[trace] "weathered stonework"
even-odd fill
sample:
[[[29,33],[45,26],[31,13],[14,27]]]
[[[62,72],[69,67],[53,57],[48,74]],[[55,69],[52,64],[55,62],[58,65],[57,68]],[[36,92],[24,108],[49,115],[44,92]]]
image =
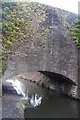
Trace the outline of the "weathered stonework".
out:
[[[42,36],[41,35],[39,39],[37,38],[34,42],[32,41],[27,41],[26,43],[22,43],[22,45],[13,51],[12,55],[9,56],[8,63],[8,67],[3,78],[4,79],[6,79],[17,74],[20,74],[21,72],[36,71],[45,71],[52,72],[56,74],[62,75],[64,78],[64,76],[75,83],[77,85],[78,85],[78,81],[80,78],[80,74],[79,56],[80,52],[78,52],[78,49],[72,36],[71,31],[67,28],[66,23],[74,23],[74,22],[77,17],[75,14],[59,9],[46,6],[45,12],[46,14],[45,21],[39,24],[38,29],[38,33],[39,31],[39,27],[43,26],[44,30],[45,28],[46,39]],[[76,89],[76,86],[71,85],[70,87],[69,94],[75,94],[72,96],[74,96],[78,97]],[[27,55],[25,55],[25,51],[27,51]],[[64,86],[66,86],[65,84]],[[54,82],[54,79],[53,80]]]
[[[78,64],[79,68],[78,69],[78,89],[79,99],[80,97],[80,48],[78,51],[78,58],[79,56]]]

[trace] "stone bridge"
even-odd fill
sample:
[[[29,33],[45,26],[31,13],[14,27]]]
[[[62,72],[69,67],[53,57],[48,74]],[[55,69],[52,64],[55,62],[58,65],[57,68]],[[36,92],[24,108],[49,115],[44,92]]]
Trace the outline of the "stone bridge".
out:
[[[70,24],[74,23],[74,22],[77,17],[78,16],[74,14],[60,9],[50,7],[46,7],[45,11],[46,17],[45,16],[45,21],[39,24],[38,29],[39,33],[41,33],[41,36],[33,41],[27,41],[26,43],[24,42],[17,48],[13,51],[13,53],[9,55],[8,63],[8,67],[3,78],[4,79],[6,79],[14,75],[21,74],[19,73],[30,71],[39,71],[46,75],[50,75],[48,76],[52,78],[50,79],[54,79],[57,77],[58,81],[60,78],[60,80],[64,79],[64,81],[67,81],[73,85],[73,84],[78,85],[78,80],[80,79],[79,75],[80,71],[79,66],[80,61],[79,58],[79,50],[74,40],[73,39],[71,31],[68,29],[67,24],[72,23]],[[41,27],[42,26],[43,26],[45,30],[45,34],[42,30]],[[37,26],[37,24],[35,24],[35,29]],[[50,72],[53,74],[48,74],[48,72]],[[40,29],[41,31],[39,31]]]

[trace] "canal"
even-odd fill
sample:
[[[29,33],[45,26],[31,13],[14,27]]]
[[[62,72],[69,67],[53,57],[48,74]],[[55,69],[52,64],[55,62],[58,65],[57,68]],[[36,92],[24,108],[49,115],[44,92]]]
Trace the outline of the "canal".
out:
[[[2,107],[2,117],[5,118],[37,118],[78,118],[78,105],[79,105],[78,101],[62,96],[56,94],[51,91],[39,86],[35,83],[33,83],[29,81],[23,80],[19,80],[19,84],[17,78],[16,80],[17,82],[16,87],[12,86],[12,84],[9,84],[9,86],[3,86],[3,90]],[[18,87],[17,85],[18,84]]]

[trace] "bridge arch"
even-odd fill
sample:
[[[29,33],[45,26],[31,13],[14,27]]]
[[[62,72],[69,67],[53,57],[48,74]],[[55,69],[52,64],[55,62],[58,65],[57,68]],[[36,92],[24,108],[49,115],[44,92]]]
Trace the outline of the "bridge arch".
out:
[[[30,71],[39,71],[51,78],[51,80],[54,75],[55,80],[59,78],[61,82],[65,81],[72,85],[78,85],[79,76],[79,62],[78,49],[73,39],[71,31],[68,28],[65,24],[66,23],[74,23],[74,22],[77,17],[76,15],[67,11],[62,10],[48,6],[45,10],[45,21],[41,23],[37,26],[37,24],[33,24],[34,28],[38,27],[38,31],[35,32],[43,33],[43,31],[39,31],[42,25],[43,29],[44,27],[45,34],[47,30],[47,34],[42,35],[37,38],[37,36],[36,36],[34,41],[30,40],[26,42],[23,42],[18,48],[14,49],[13,53],[12,54],[8,56],[8,62],[7,66],[8,66],[4,76],[3,75],[4,79],[6,79],[17,74]],[[56,20],[55,18],[56,15]]]
[[[76,85],[76,83],[72,80],[68,78],[67,77],[60,74],[48,71],[37,71],[43,74],[44,75],[45,75],[50,78],[51,81],[53,82],[53,81],[61,83],[59,82],[64,83],[65,83],[73,85]]]

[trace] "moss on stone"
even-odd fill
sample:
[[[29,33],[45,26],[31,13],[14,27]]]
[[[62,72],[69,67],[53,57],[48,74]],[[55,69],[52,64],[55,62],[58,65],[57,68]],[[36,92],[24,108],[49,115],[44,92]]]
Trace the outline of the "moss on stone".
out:
[[[76,43],[80,49],[80,22],[78,21],[76,21],[75,25],[76,23],[76,27],[72,29],[72,33],[74,40],[75,38]]]
[[[73,39],[74,39],[79,49],[80,47],[80,23],[77,18],[74,22],[74,24],[72,24],[66,23],[66,27],[72,32]]]
[[[20,46],[23,42],[32,40],[33,42],[36,38],[35,37],[36,35],[38,39],[41,35],[36,31],[36,27],[34,26],[35,18],[37,18],[37,25],[38,25],[43,21],[45,20],[45,6],[41,4],[33,2],[29,3],[25,2],[27,3],[22,2],[24,3],[16,2],[18,3],[12,2],[8,3],[4,2],[2,5],[2,36],[3,42],[2,44],[4,56],[3,54],[2,58],[6,57],[4,58],[6,58],[4,63],[4,59],[2,60],[3,62],[1,63],[5,65],[2,65],[3,72],[4,71],[5,71],[6,66],[5,61],[6,62],[7,64],[7,58],[5,53],[7,52],[9,55],[15,48],[16,50],[16,47]],[[24,56],[26,56],[28,55],[24,53]]]

